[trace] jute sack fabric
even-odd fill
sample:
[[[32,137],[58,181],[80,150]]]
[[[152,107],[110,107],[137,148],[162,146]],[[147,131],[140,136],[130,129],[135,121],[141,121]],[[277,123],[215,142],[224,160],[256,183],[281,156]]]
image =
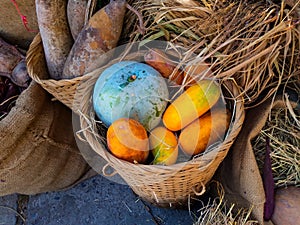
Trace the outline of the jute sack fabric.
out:
[[[1,0],[0,3],[1,7],[0,8],[0,36],[4,38],[7,41],[24,49],[28,48],[31,42],[38,31],[38,27],[36,15],[35,4],[35,0],[28,0],[16,1],[18,7],[20,11],[26,18],[28,23],[27,25],[30,31],[26,29],[18,12],[15,6],[12,1]]]
[[[251,142],[260,132],[264,126],[272,109],[287,107],[281,97],[279,95],[275,100],[270,98],[262,104],[247,111],[244,123],[240,133],[227,156],[217,171],[215,178],[221,182],[224,187],[225,193],[225,197],[228,203],[233,203],[240,207],[250,208],[253,207],[252,212],[253,217],[261,224],[272,224],[271,220],[267,222],[263,220],[264,211],[265,195],[262,178],[256,161]]]
[[[95,174],[82,157],[77,147],[72,127],[72,115],[70,110],[60,103],[51,101],[51,96],[36,83],[32,82],[30,86],[17,98],[16,105],[5,118],[0,121],[0,196],[16,193],[25,194],[35,194],[49,191],[53,191],[67,188]]]

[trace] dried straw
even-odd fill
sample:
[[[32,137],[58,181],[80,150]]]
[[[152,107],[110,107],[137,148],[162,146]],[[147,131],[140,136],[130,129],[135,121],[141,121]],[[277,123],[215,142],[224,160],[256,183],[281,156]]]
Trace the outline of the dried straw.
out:
[[[127,32],[132,31],[135,24],[132,20],[126,20],[125,32],[130,33],[128,38],[132,41],[139,40],[146,42],[150,40],[165,40],[188,49],[185,54],[210,63],[213,74],[216,78],[225,80],[233,78],[239,86],[244,97],[246,106],[250,107],[261,102],[270,96],[276,93],[280,85],[290,81],[300,66],[300,31],[296,28],[299,18],[294,18],[299,14],[293,13],[299,6],[300,0],[297,0],[294,8],[288,9],[283,0],[281,5],[274,4],[269,1],[244,1],[190,0],[167,0],[163,1],[144,0],[140,1],[132,1],[133,6],[139,11],[143,13],[146,29],[146,34],[142,36],[136,32]]]
[[[218,197],[216,197],[203,206],[199,211],[200,215],[197,221],[194,225],[200,225],[204,224],[209,225],[217,225],[221,224],[226,225],[233,225],[231,224],[240,225],[257,225],[258,223],[257,221],[251,220],[250,216],[252,209],[240,208],[236,210],[236,205],[232,204],[228,207],[224,198],[224,190],[222,186],[219,182],[216,182],[217,186]]]
[[[264,127],[257,137],[253,141],[253,148],[255,153],[259,168],[261,172],[263,167],[265,154],[265,143],[266,137],[270,137],[270,145],[272,149],[270,156],[271,156],[272,170],[276,187],[285,187],[289,185],[292,185],[300,187],[300,152],[299,148],[300,144],[300,110],[296,111],[292,106],[289,100],[286,99],[286,108],[282,108],[272,109],[270,116]]]

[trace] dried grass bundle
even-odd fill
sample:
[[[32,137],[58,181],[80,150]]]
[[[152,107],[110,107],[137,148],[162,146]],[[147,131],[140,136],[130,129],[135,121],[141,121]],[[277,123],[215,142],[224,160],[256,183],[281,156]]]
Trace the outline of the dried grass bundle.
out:
[[[272,109],[268,120],[258,136],[253,141],[253,148],[261,174],[264,163],[265,151],[265,141],[267,137],[269,137],[272,150],[270,156],[271,156],[272,170],[276,188],[277,187],[284,187],[291,185],[300,187],[300,148],[299,150],[300,142],[300,111],[299,106],[293,109],[292,105],[286,96],[286,108],[282,108]]]
[[[251,220],[250,216],[252,209],[247,209],[243,208],[237,209],[233,203],[228,207],[224,198],[224,191],[222,185],[216,181],[217,187],[218,197],[215,197],[210,203],[210,201],[206,204],[199,210],[200,215],[197,221],[194,225],[204,225],[202,224],[211,225],[217,225],[221,224],[226,225],[233,225],[231,224],[240,225],[256,225],[259,223],[255,220]]]
[[[142,36],[136,32],[126,32],[133,30],[134,21],[127,18],[125,32],[131,33],[131,41],[140,40],[144,42],[155,40],[163,40],[168,41],[175,45],[180,45],[186,49],[182,64],[194,61],[205,61],[211,64],[211,68],[215,77],[225,80],[232,79],[238,84],[245,99],[246,106],[257,104],[276,92],[280,85],[290,81],[300,66],[300,32],[296,27],[299,20],[295,11],[300,4],[300,0],[297,0],[295,6],[288,8],[283,1],[280,6],[269,1],[228,1],[206,0],[166,0],[162,1],[156,0],[143,0],[131,3],[137,10],[143,13],[146,29],[146,34]]]

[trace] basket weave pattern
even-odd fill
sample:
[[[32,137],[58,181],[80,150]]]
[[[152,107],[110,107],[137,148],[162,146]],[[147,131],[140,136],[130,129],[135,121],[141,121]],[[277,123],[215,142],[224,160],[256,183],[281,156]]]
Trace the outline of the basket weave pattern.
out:
[[[80,131],[95,152],[99,154],[125,181],[131,187],[133,191],[143,199],[149,202],[162,207],[173,207],[186,206],[186,203],[194,196],[203,194],[205,191],[205,186],[211,179],[219,165],[223,161],[240,130],[244,120],[244,108],[243,99],[240,97],[239,92],[233,83],[226,83],[226,87],[231,93],[230,99],[234,99],[233,114],[231,124],[224,141],[220,144],[201,156],[195,158],[189,161],[182,163],[178,163],[171,166],[135,164],[119,159],[112,155],[107,149],[105,142],[105,137],[99,133],[95,119],[95,114],[92,105],[92,95],[93,87],[99,75],[107,66],[98,69],[89,74],[89,78],[86,82],[82,82],[78,87],[78,93],[84,93],[84,95],[76,95],[76,101],[82,103],[79,105],[80,125],[82,130]]]
[[[38,33],[34,39],[31,44],[26,56],[28,73],[30,77],[44,88],[48,92],[51,94],[58,100],[74,111],[78,110],[74,104],[74,96],[76,92],[78,84],[82,81],[86,80],[88,78],[84,76],[71,79],[67,79],[59,80],[49,79],[49,78],[42,42],[41,37]]]

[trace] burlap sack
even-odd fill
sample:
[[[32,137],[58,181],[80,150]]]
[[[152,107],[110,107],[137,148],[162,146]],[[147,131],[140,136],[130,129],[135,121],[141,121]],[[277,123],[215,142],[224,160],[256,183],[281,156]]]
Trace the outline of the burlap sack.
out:
[[[271,220],[267,222],[263,220],[265,196],[262,180],[251,144],[251,140],[257,136],[264,126],[267,120],[272,108],[286,107],[282,97],[278,96],[273,103],[273,99],[269,99],[262,104],[248,111],[246,115],[243,127],[229,153],[219,168],[216,174],[215,179],[221,182],[225,191],[225,198],[231,205],[231,203],[235,204],[238,208],[242,207],[249,208],[253,207],[252,214],[253,218],[259,221],[260,224],[272,224]]]
[[[33,31],[28,31],[23,24],[22,20],[15,7],[12,0],[0,0],[0,36],[13,45],[17,45],[23,49],[27,49],[34,37],[38,32],[38,27],[36,15],[35,4],[35,0],[28,0],[16,1],[16,2],[21,13],[26,16],[28,23],[28,27]]]
[[[36,83],[32,83],[17,99],[16,105],[4,119],[0,121],[0,196],[16,193],[27,194],[35,194],[43,192],[65,189],[95,174],[82,157],[77,147],[72,127],[72,115],[70,110],[58,101],[51,101],[51,96],[47,93]]]

